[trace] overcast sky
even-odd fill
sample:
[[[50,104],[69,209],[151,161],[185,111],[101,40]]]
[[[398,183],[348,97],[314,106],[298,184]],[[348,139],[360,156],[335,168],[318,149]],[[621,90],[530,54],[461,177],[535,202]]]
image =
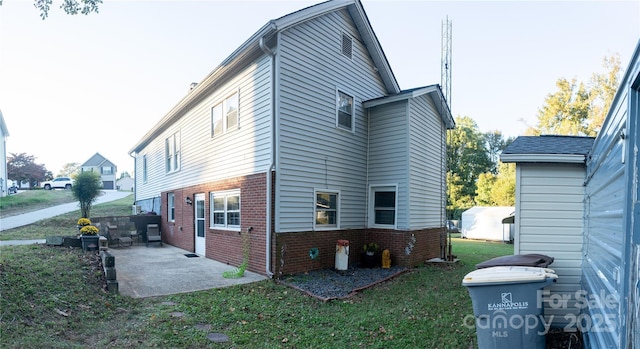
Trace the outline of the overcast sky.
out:
[[[0,106],[10,133],[7,143],[7,153],[28,153],[56,175],[67,162],[82,163],[98,152],[116,164],[119,171],[133,172],[133,160],[127,153],[152,126],[186,95],[190,82],[199,82],[248,38],[270,20],[319,2],[309,1],[144,1],[105,0],[98,14],[70,16],[57,9],[61,1],[55,0],[49,18],[42,21],[31,0],[3,0],[0,9]],[[506,136],[517,136],[526,129],[525,123],[535,124],[535,117],[547,94],[555,91],[557,78],[575,78],[586,83],[593,72],[602,72],[603,57],[619,52],[625,69],[640,37],[640,6],[638,1],[540,2],[505,1],[493,2],[378,1],[363,0],[364,8],[402,89],[440,83],[442,21],[448,17],[452,22],[452,114],[473,117],[482,131],[499,130]]]

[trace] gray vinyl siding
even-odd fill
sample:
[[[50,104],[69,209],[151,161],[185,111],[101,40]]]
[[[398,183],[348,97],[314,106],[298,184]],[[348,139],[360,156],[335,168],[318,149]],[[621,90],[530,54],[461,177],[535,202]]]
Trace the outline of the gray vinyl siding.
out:
[[[370,186],[398,184],[398,200],[396,209],[397,215],[396,229],[408,229],[409,224],[408,209],[408,178],[409,174],[408,151],[409,143],[408,132],[408,100],[381,105],[370,109],[371,130],[370,131],[369,180]]]
[[[141,175],[136,177],[136,201],[159,196],[162,191],[239,176],[252,174],[266,171],[271,161],[271,117],[271,59],[265,55],[256,62],[248,66],[183,115],[179,120],[170,126],[141,151],[136,156],[136,173]],[[211,108],[236,91],[239,95],[239,113],[238,128],[212,138],[211,133]],[[172,173],[165,173],[165,139],[176,132],[181,132],[181,159],[180,170]],[[147,155],[148,182],[142,183],[142,156]]]
[[[445,164],[444,159],[446,142],[444,138],[446,133],[444,125],[431,98],[426,95],[410,100],[409,157],[409,211],[411,215],[408,229],[418,229],[443,227],[445,216]]]
[[[640,160],[637,152],[640,145],[638,138],[639,93],[637,89],[640,81],[640,62],[638,56],[640,49],[638,44],[634,57],[601,131],[594,144],[591,159],[587,165],[588,179],[586,189],[585,245],[582,277],[583,287],[589,294],[598,295],[603,294],[616,300],[613,304],[591,306],[583,312],[591,319],[609,319],[610,323],[605,324],[608,331],[589,331],[586,335],[591,348],[635,348],[640,346],[640,340],[638,336],[640,311],[638,303],[640,299],[640,282],[638,278],[640,261],[640,224],[638,220],[640,209],[638,178]],[[620,135],[624,131],[624,140]]]
[[[571,297],[567,307],[559,308],[545,305],[545,316],[553,321],[553,325],[562,327],[570,322],[572,316],[577,316],[580,312],[575,306],[575,292],[580,289],[580,280],[582,256],[584,191],[585,169],[583,164],[535,164],[519,163],[517,171],[518,199],[516,217],[516,235],[514,243],[514,254],[540,253],[556,258],[550,268],[554,269],[558,276],[558,281],[547,289],[553,294]]]
[[[278,112],[276,199],[276,232],[283,232],[312,230],[314,217],[314,187],[340,191],[340,218],[341,228],[353,228],[364,227],[365,221],[366,179],[367,121],[362,101],[385,95],[385,90],[381,80],[373,68],[373,64],[348,13],[344,9],[305,22],[279,33],[277,54],[278,66]],[[336,128],[336,89],[354,96],[355,116],[355,133]],[[344,57],[341,52],[341,40],[343,31],[353,38],[353,60]]]

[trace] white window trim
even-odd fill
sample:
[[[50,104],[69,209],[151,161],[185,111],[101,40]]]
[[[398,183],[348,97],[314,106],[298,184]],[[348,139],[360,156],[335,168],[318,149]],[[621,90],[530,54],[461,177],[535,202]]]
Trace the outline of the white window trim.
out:
[[[210,228],[213,229],[226,230],[237,231],[241,231],[242,214],[241,193],[241,189],[234,189],[232,190],[218,191],[214,191],[209,193],[210,206]],[[240,218],[240,225],[228,225],[226,217],[228,211],[227,200],[228,196],[238,196],[240,209],[239,208]],[[218,197],[222,195],[225,199],[225,206],[224,210],[225,218],[225,224],[214,224],[214,197]]]
[[[369,186],[369,208],[368,212],[369,220],[369,227],[375,228],[396,229],[398,222],[398,204],[399,206],[398,197],[398,183],[392,184],[377,184]],[[379,224],[375,224],[375,191],[391,191],[395,191],[395,219],[393,225]]]
[[[341,207],[341,190],[314,188],[313,197],[313,212],[312,216],[313,228],[314,231],[339,230],[341,225],[341,213],[340,215]],[[335,226],[331,225],[320,225],[316,223],[316,202],[318,193],[337,194],[336,213],[336,222]]]
[[[355,127],[356,119],[355,115],[356,105],[356,99],[354,95],[348,92],[344,89],[337,87],[335,91],[335,125],[337,129],[342,130],[348,132],[355,133]],[[339,98],[341,93],[347,96],[351,97],[352,101],[351,110],[351,128],[349,129],[339,124]]]
[[[175,222],[175,193],[168,193],[167,196],[167,211],[168,221],[171,222]]]
[[[173,173],[181,170],[181,139],[180,130],[168,136],[165,140],[165,144],[164,165],[166,173]],[[167,161],[169,162],[167,165]]]
[[[211,117],[210,115],[211,138],[216,138],[221,136],[227,133],[240,128],[240,90],[238,89],[222,98],[210,108]],[[237,100],[236,117],[236,124],[231,127],[228,126],[227,114],[225,113],[224,106],[227,100],[231,99],[235,95]],[[222,131],[218,134],[214,134],[214,108],[221,107],[221,113]]]

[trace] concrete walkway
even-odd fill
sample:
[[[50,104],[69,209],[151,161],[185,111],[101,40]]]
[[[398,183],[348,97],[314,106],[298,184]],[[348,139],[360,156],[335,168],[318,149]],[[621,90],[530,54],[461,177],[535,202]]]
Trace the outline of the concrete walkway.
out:
[[[78,202],[70,203],[54,206],[44,209],[14,216],[4,218],[0,218],[0,231],[11,229],[22,226],[34,223],[40,220],[45,219],[66,213],[74,211],[79,209]],[[101,196],[96,201],[94,205],[106,202],[117,200],[127,196],[132,195],[132,192],[124,192],[112,190],[105,190]]]
[[[109,252],[115,257],[116,276],[120,294],[136,298],[150,297],[190,292],[231,286],[265,280],[266,277],[246,270],[243,277],[232,279],[225,279],[222,275],[223,271],[233,270],[237,268],[203,257],[186,257],[191,252],[164,243],[162,247],[158,244],[148,245],[141,244],[131,247],[109,248]]]

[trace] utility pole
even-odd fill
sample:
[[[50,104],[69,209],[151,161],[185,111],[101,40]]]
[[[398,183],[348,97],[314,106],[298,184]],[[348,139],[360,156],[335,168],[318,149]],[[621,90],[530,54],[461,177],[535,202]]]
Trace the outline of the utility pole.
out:
[[[448,104],[450,111],[452,106],[451,85],[452,57],[452,23],[447,16],[445,20],[442,23],[441,55],[441,86],[443,90],[443,93]]]

